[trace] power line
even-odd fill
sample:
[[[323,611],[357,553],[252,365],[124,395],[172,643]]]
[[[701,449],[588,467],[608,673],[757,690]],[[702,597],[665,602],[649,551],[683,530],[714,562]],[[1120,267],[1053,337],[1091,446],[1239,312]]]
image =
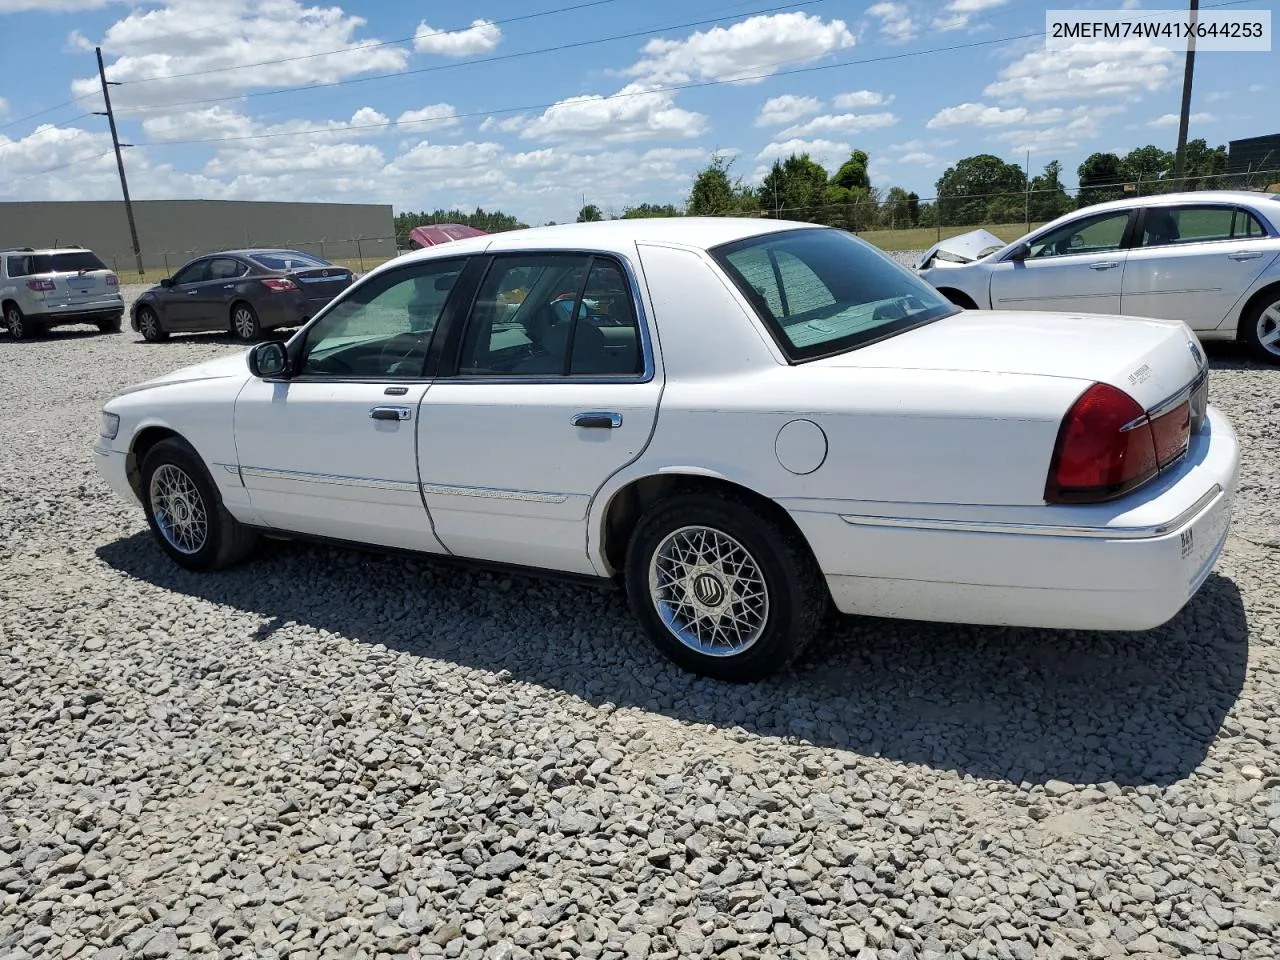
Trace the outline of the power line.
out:
[[[454,63],[439,64],[407,71],[350,78],[327,83],[232,95],[149,105],[135,109],[146,111],[281,95],[302,91],[321,90],[380,80],[405,78],[445,70],[499,62],[596,45],[714,23],[737,16],[755,16],[778,13],[825,2],[827,0],[801,0],[789,4],[758,9],[747,13],[732,14],[569,43]]]
[[[0,130],[6,129],[10,127],[41,116],[57,111],[85,100],[91,99],[97,94],[90,94],[79,97],[56,106],[37,111],[7,122],[0,124]],[[73,123],[93,114],[86,112],[63,122],[67,124]]]
[[[472,28],[474,24],[450,30],[435,30],[393,40],[377,41],[322,52],[250,63],[219,67],[185,73],[147,77],[119,82],[123,85],[130,85],[180,79],[238,70],[288,63],[406,43],[421,39],[463,32]],[[571,12],[616,3],[620,0],[590,0],[583,3],[522,15],[484,22],[496,26],[535,19],[562,13]]]
[[[7,178],[3,183],[10,184],[36,177],[42,176],[75,166],[103,159],[112,156],[114,151],[107,151],[100,154],[86,157],[12,178]]]

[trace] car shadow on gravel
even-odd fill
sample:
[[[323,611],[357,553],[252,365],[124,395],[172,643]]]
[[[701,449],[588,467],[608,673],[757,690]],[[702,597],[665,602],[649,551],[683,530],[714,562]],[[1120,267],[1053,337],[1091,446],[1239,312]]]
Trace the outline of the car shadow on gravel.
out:
[[[1203,344],[1211,371],[1222,370],[1270,372],[1280,375],[1280,366],[1264,362],[1254,357],[1247,346],[1240,342],[1230,341],[1210,341]]]
[[[1168,784],[1187,777],[1201,763],[1243,686],[1248,661],[1248,628],[1241,597],[1233,581],[1213,574],[1187,608],[1163,628],[1135,635],[961,626],[843,617],[795,668],[759,685],[726,685],[687,675],[660,657],[640,632],[618,590],[485,571],[439,562],[266,540],[243,566],[212,575],[189,574],[168,561],[145,532],[100,547],[96,554],[111,568],[166,590],[262,616],[266,622],[249,640],[264,642],[283,624],[293,623],[482,671],[510,671],[514,679],[600,703],[636,707],[685,721],[767,737],[794,738],[826,747],[1014,783],[1058,780],[1079,783]]]

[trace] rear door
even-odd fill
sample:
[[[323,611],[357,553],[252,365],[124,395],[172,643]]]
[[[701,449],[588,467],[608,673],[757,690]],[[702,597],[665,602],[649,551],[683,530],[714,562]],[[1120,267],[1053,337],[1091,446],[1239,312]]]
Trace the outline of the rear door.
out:
[[[1130,251],[1124,277],[1121,309],[1124,314],[1181,320],[1197,331],[1215,330],[1263,271],[1280,255],[1258,220],[1245,209],[1229,204],[1200,203],[1168,207],[1154,206],[1144,209],[1134,248]]]
[[[1126,246],[1136,214],[1131,209],[1082,216],[1031,239],[1029,256],[1021,261],[1006,260],[993,266],[990,281],[991,307],[1002,310],[1067,311],[1118,315],[1121,311],[1122,280],[1126,259]]]
[[[445,365],[420,405],[418,457],[425,499],[440,540],[453,553],[473,558],[588,574],[596,572],[587,555],[587,511],[593,497],[610,476],[640,455],[652,434],[661,390],[635,276],[623,260],[610,256],[552,251],[495,255],[489,264],[459,338],[451,336]]]

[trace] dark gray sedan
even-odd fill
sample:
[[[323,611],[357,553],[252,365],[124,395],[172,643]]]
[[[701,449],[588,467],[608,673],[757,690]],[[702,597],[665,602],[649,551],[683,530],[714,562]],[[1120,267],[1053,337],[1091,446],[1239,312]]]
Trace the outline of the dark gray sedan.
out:
[[[248,343],[259,339],[263,331],[301,325],[354,281],[352,271],[310,254],[284,249],[244,249],[205,255],[186,264],[173,275],[141,295],[131,309],[131,327],[151,343],[166,339],[171,333],[228,332]]]

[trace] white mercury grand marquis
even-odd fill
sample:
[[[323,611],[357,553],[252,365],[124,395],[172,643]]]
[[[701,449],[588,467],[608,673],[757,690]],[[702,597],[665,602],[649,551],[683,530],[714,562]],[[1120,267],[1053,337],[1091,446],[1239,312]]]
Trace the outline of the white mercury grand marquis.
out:
[[[106,403],[94,451],[100,471],[119,495],[140,502],[158,544],[181,567],[211,571],[245,558],[259,535],[354,544],[612,580],[623,584],[636,617],[661,651],[686,669],[727,680],[757,680],[783,667],[822,629],[827,612],[980,624],[1107,630],[1153,629],[1175,615],[1204,582],[1224,545],[1239,468],[1239,445],[1230,423],[1207,402],[1207,361],[1184,322],[1088,315],[964,311],[869,244],[839,230],[783,221],[685,218],[565,225],[462,240],[399,257],[364,276],[291,337],[134,386]]]

